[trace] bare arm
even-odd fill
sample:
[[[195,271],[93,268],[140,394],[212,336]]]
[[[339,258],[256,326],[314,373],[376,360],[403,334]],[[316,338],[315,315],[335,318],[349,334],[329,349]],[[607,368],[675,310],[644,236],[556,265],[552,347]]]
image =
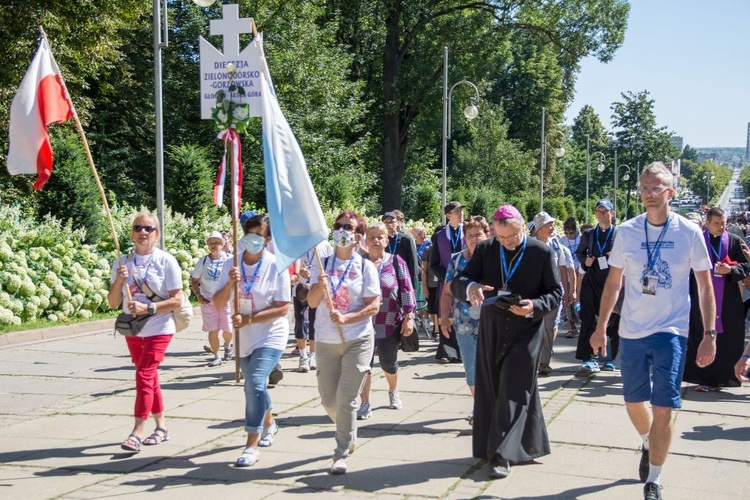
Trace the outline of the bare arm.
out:
[[[128,271],[126,265],[122,265],[117,269],[115,282],[112,283],[109,290],[107,299],[109,307],[112,309],[118,308],[121,304],[123,300],[122,293],[122,286],[126,281],[128,275]]]
[[[226,307],[234,289],[236,284],[239,280],[240,276],[239,267],[232,267],[229,272],[228,281],[224,287],[214,293],[212,299],[215,306],[218,310],[222,310]]]
[[[696,357],[696,364],[700,367],[704,367],[710,365],[714,360],[716,352],[716,339],[706,334],[715,328],[716,309],[710,269],[705,271],[694,271],[698,290],[699,304],[703,321],[704,333],[703,339],[699,345]]]
[[[236,314],[232,316],[233,326],[236,328],[240,328],[249,324],[264,323],[270,322],[280,317],[286,317],[290,302],[280,302],[274,301],[272,305],[269,307],[252,315]]]
[[[602,355],[606,356],[606,328],[620,293],[621,292],[624,269],[611,266],[604,288],[599,313],[599,320],[595,331],[592,335],[589,341],[595,355],[601,349]]]

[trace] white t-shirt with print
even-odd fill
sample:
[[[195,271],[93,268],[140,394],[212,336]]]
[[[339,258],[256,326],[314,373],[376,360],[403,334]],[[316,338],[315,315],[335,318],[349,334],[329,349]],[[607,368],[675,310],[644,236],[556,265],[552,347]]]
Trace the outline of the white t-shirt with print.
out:
[[[210,300],[218,289],[219,280],[225,261],[232,256],[221,251],[218,260],[213,260],[209,254],[199,259],[197,264],[191,274],[191,277],[200,280],[200,293],[205,299]]]
[[[625,295],[619,330],[621,338],[636,339],[660,332],[667,332],[687,337],[688,333],[690,306],[689,279],[690,270],[703,271],[712,269],[702,233],[696,224],[679,215],[670,212],[668,226],[659,246],[654,250],[664,226],[653,226],[648,223],[648,240],[654,262],[653,269],[658,275],[655,295],[643,294],[643,281],[648,269],[648,257],[646,247],[646,235],[644,231],[645,213],[620,224],[608,262],[609,266],[624,269]]]
[[[364,298],[381,296],[381,290],[377,270],[371,261],[363,259],[356,251],[352,257],[351,261],[338,259],[334,255],[322,260],[329,278],[329,283],[335,308],[344,313],[362,309],[365,305]],[[330,319],[330,310],[325,297],[318,306],[315,321],[315,342],[332,343],[340,343],[337,327]],[[344,338],[347,342],[375,334],[371,319],[367,318],[359,322],[341,325]],[[320,270],[316,261],[311,268],[311,283],[317,283]],[[347,274],[343,275],[348,266]]]
[[[241,278],[239,284],[239,290],[240,300],[251,297],[253,314],[268,308],[275,302],[291,302],[291,291],[289,273],[285,271],[278,273],[276,267],[276,256],[269,252],[264,250],[261,258],[255,265],[247,265],[244,261],[244,253],[239,255]],[[254,323],[244,326],[240,330],[240,357],[247,357],[256,349],[264,347],[281,350],[285,349],[289,334],[289,323],[286,317],[280,317],[270,322]],[[229,272],[233,265],[233,259],[225,261],[218,285],[217,290],[223,289],[228,284]],[[234,303],[234,290],[230,296],[230,303]],[[254,274],[256,277],[255,281],[251,280]]]
[[[116,270],[125,262],[129,272],[129,276],[122,289],[123,305],[123,312],[130,313],[127,303],[127,291],[125,286],[129,287],[134,300],[147,304],[168,298],[170,290],[182,290],[182,280],[181,269],[174,256],[158,248],[154,248],[151,255],[143,256],[132,253],[127,256],[119,258],[112,266],[111,283],[116,280]],[[174,315],[170,312],[158,313],[150,317],[138,336],[145,337],[175,333]]]

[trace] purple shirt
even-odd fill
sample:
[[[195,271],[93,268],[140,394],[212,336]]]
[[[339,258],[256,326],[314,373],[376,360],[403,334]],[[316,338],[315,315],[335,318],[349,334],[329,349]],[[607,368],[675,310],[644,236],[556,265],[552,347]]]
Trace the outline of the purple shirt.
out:
[[[380,310],[373,319],[376,339],[382,339],[395,333],[397,325],[401,324],[404,315],[416,311],[416,299],[407,266],[402,258],[396,255],[390,255],[387,261],[383,262],[378,270],[381,293],[381,299]]]

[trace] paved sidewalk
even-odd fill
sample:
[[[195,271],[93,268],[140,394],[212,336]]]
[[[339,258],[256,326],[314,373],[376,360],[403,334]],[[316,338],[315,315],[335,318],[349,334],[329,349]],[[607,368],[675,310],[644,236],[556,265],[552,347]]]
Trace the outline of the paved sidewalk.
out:
[[[465,419],[472,405],[460,365],[437,365],[433,360],[435,343],[424,340],[421,352],[401,355],[400,388],[405,407],[398,411],[388,409],[387,384],[377,365],[373,377],[373,417],[360,425],[357,451],[349,460],[349,473],[340,477],[326,474],[334,444],[334,429],[318,402],[315,373],[296,374],[297,358],[288,349],[282,361],[285,379],[271,391],[280,431],[272,448],[262,449],[260,462],[248,469],[232,467],[244,444],[242,387],[234,382],[234,363],[207,369],[199,320],[175,337],[160,373],[167,411],[171,440],[131,456],[118,448],[132,427],[133,373],[123,338],[115,338],[110,330],[0,346],[0,410],[5,424],[0,430],[0,499],[140,497],[159,498],[299,498],[301,494],[312,494],[319,498],[478,498],[553,499],[585,498],[642,499],[642,486],[637,479],[639,437],[629,424],[621,399],[620,372],[603,372],[589,378],[579,378],[573,354],[576,339],[557,338],[552,375],[539,380],[553,453],[529,465],[514,466],[507,480],[488,481],[486,465],[471,457],[471,430]],[[665,499],[745,499],[750,497],[750,387],[700,394],[686,387],[684,409],[676,414],[673,450],[662,475]]]

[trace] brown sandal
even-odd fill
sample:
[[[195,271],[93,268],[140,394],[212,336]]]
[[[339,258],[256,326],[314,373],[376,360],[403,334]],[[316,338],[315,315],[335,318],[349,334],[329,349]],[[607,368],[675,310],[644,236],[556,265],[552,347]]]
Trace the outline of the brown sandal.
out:
[[[155,431],[149,436],[143,440],[143,445],[157,445],[161,443],[169,440],[169,434],[167,430],[161,427],[156,427]]]

